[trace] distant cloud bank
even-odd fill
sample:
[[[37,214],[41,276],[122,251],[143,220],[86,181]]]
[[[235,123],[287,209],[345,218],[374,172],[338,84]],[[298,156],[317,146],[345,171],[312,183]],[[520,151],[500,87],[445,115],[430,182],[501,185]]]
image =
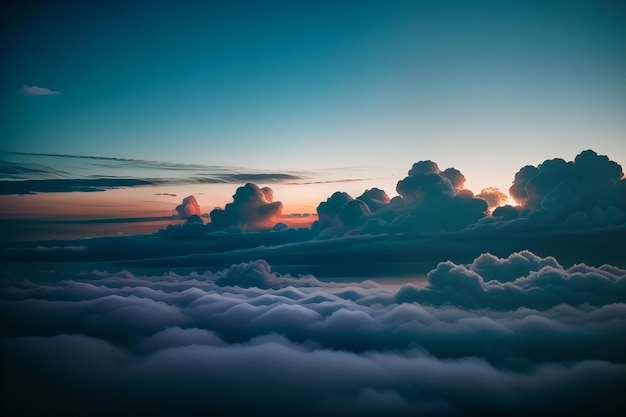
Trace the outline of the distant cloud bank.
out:
[[[23,85],[23,87],[19,90],[21,94],[26,95],[36,96],[47,95],[55,95],[62,94],[58,91],[51,90],[48,88],[35,86],[31,86]]]

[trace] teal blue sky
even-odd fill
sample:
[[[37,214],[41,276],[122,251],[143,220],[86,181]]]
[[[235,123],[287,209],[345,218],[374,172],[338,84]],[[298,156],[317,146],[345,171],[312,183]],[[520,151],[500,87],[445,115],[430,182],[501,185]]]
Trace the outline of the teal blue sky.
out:
[[[555,157],[569,159],[589,147],[624,165],[626,161],[626,7],[622,1],[415,1],[258,1],[188,2],[129,1],[23,2],[2,7],[1,148],[8,151],[74,154],[270,169],[319,169],[342,167],[381,167],[404,174],[417,160],[434,159],[442,168],[453,166],[461,170],[475,188],[491,185],[506,187],[519,167]]]

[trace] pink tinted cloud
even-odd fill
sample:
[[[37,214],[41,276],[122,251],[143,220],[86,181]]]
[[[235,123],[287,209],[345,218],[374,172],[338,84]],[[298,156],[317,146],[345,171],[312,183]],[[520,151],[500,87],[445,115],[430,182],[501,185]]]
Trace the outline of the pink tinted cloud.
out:
[[[47,95],[62,94],[58,91],[51,90],[48,88],[44,88],[36,86],[31,86],[23,85],[19,92],[25,95]]]

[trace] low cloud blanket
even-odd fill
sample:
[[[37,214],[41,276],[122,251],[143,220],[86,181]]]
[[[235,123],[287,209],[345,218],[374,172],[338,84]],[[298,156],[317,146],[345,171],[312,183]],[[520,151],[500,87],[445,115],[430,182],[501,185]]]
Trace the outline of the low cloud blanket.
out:
[[[397,285],[370,281],[358,283],[323,282],[310,275],[296,277],[275,273],[264,260],[238,264],[216,273],[144,275],[127,272],[87,271],[70,280],[40,282],[34,277],[4,276],[1,292],[2,410],[10,415],[36,414],[145,415],[177,415],[195,413],[222,415],[507,415],[586,413],[613,416],[625,407],[626,365],[626,271],[611,266],[593,267],[581,264],[565,269],[555,258],[542,258],[524,250],[502,259],[485,253],[469,264],[440,263],[424,280],[417,277]]]

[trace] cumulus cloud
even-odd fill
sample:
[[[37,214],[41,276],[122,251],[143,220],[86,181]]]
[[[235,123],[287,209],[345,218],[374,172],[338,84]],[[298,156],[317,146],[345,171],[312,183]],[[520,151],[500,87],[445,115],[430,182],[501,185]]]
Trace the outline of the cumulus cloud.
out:
[[[487,205],[484,200],[474,197],[471,191],[462,189],[466,179],[461,172],[453,168],[441,171],[436,163],[429,161],[421,161],[413,165],[407,176],[398,182],[396,190],[401,197],[404,205],[408,206],[409,210],[396,217],[390,226],[392,231],[397,232],[404,229],[410,232],[434,232],[460,230],[484,217],[487,213]]]
[[[421,161],[414,164],[406,177],[398,182],[396,190],[400,196],[391,199],[382,189],[374,188],[366,191],[355,200],[345,192],[336,192],[318,206],[319,226],[319,238],[325,238],[356,234],[402,233],[413,234],[458,231],[487,215],[487,204],[483,199],[475,198],[471,191],[463,189],[465,178],[461,172],[451,167],[442,172],[434,161]]]
[[[493,187],[489,187],[482,190],[476,197],[485,200],[488,204],[489,209],[491,210],[504,204],[507,199],[507,195],[498,189]]]
[[[31,86],[23,85],[24,86],[20,89],[20,93],[24,95],[33,95],[37,96],[44,95],[50,95],[61,94],[61,93],[57,91],[51,90],[48,88],[35,86]]]
[[[449,181],[455,191],[458,192],[462,190],[465,183],[466,179],[462,173],[458,170],[454,168],[447,168],[440,174]]]
[[[242,230],[248,230],[265,229],[273,227],[277,223],[277,219],[282,213],[282,204],[280,201],[274,202],[272,189],[268,187],[261,188],[252,183],[248,183],[243,186],[238,188],[233,196],[233,202],[229,203],[222,209],[214,209],[210,214],[212,227],[218,230],[236,227]]]
[[[195,196],[191,195],[192,196],[185,197],[180,205],[178,205],[175,209],[178,213],[179,217],[183,219],[187,219],[194,215],[201,216],[201,212],[200,207],[196,200]]]
[[[399,195],[403,197],[408,204],[418,204],[430,199],[439,197],[443,195],[448,196],[453,196],[463,191],[463,187],[466,180],[463,174],[458,170],[454,168],[448,168],[443,171],[441,171],[435,162],[429,160],[416,162],[408,172],[408,176],[398,182],[396,189]]]
[[[357,199],[363,201],[369,207],[370,211],[375,212],[384,208],[389,204],[391,200],[385,191],[378,188],[373,188],[365,191],[361,196],[357,197]]]
[[[517,172],[509,192],[519,206],[502,206],[493,210],[492,217],[482,219],[470,227],[479,233],[504,232],[535,232],[539,230],[570,235],[577,233],[605,233],[611,231],[622,234],[626,227],[626,183],[621,166],[607,157],[588,150],[577,155],[574,161],[566,161],[560,158],[545,161],[537,166],[525,166]]]
[[[514,181],[510,189],[510,194],[520,205],[523,209],[532,210],[545,209],[557,215],[569,214],[578,210],[588,211],[597,206],[602,207],[614,206],[623,211],[626,210],[626,181],[623,177],[622,167],[614,161],[610,161],[607,156],[597,154],[590,149],[577,155],[574,161],[567,162],[559,158],[545,161],[537,166],[526,166],[516,173]]]
[[[437,164],[431,161],[421,161],[414,164],[407,177],[401,180],[397,184],[396,191],[408,204],[417,204],[422,203],[425,199],[434,198],[444,195],[452,196],[456,192],[452,183],[447,177],[443,176]]]
[[[468,264],[442,263],[428,275],[428,283],[391,284],[366,281],[359,283],[321,282],[311,275],[296,277],[275,273],[267,262],[260,260],[236,265],[219,272],[149,275],[95,271],[72,276],[72,280],[14,276],[3,280],[0,294],[3,410],[17,413],[138,415],[143,414],[176,415],[210,411],[217,415],[366,415],[372,413],[390,415],[508,415],[588,413],[595,415],[615,415],[625,406],[622,388],[626,382],[626,355],[623,350],[626,321],[625,287],[626,271],[608,265],[598,268],[580,264],[566,269],[555,260],[520,251],[504,259],[485,254]]]
[[[337,226],[336,218],[344,204],[354,199],[347,193],[337,191],[330,196],[325,202],[320,202],[317,208],[319,223],[323,229],[328,227]]]
[[[337,215],[337,219],[342,226],[354,227],[362,225],[371,214],[370,208],[366,203],[358,199],[350,201],[343,205],[341,209]]]

